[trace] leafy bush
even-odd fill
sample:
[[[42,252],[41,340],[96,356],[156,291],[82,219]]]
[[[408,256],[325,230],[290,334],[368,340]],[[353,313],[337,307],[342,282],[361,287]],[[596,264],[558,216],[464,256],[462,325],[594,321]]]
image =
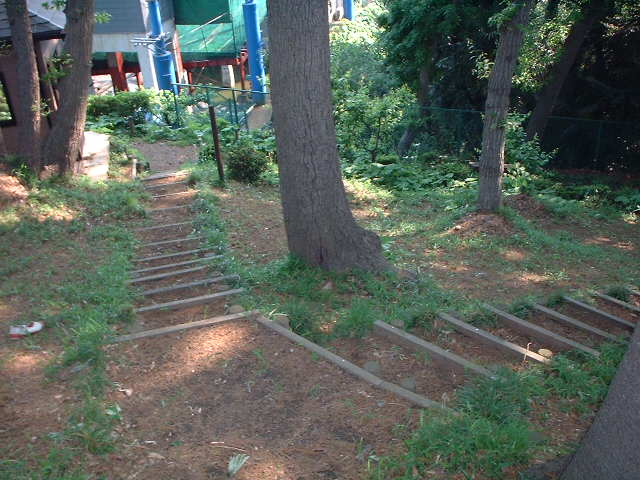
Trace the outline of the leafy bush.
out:
[[[250,183],[254,183],[258,181],[262,173],[266,171],[268,165],[268,161],[265,155],[255,149],[252,143],[246,139],[242,139],[235,144],[233,148],[227,154],[227,160],[226,164],[228,169],[230,178],[241,182]]]
[[[87,110],[88,120],[97,121],[101,117],[106,116],[116,122],[118,118],[125,123],[131,118],[135,124],[142,124],[145,120],[145,116],[153,110],[154,104],[157,104],[157,94],[150,90],[140,90],[129,92],[119,92],[114,95],[90,95]]]

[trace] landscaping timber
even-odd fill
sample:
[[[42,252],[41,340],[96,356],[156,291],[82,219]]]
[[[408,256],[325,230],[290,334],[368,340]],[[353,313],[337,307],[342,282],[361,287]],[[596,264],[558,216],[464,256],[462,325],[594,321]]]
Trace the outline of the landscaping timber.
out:
[[[190,307],[212,302],[224,297],[241,293],[245,290],[241,288],[239,289],[233,289],[206,295],[178,300],[159,304],[155,304],[143,307],[137,308],[135,313],[141,313],[159,310],[172,310],[182,308]]]
[[[200,253],[210,250],[205,248],[201,248],[199,249],[195,249],[166,254],[152,256],[139,258],[132,261],[137,262],[143,262],[152,261],[170,258],[187,255]]]
[[[563,296],[562,299],[566,302],[573,306],[583,310],[602,319],[608,320],[619,326],[622,326],[630,330],[634,330],[635,326],[634,324],[602,310],[596,308],[590,305],[567,296]]]
[[[341,357],[294,333],[279,324],[268,319],[261,315],[256,315],[255,320],[262,325],[267,328],[277,332],[292,341],[315,353],[332,364],[344,370],[350,374],[374,386],[395,394],[423,408],[431,408],[443,410],[451,412],[451,410],[441,404],[382,379],[357,366]]]
[[[196,193],[199,191],[195,190],[186,190],[184,191],[165,194],[155,195],[151,196],[153,200],[159,199],[187,194],[188,193]]]
[[[484,330],[474,326],[455,317],[450,314],[441,312],[437,314],[439,318],[451,324],[459,333],[475,339],[493,348],[498,349],[516,357],[521,360],[526,358],[542,363],[549,363],[550,359],[530,350],[496,336]]]
[[[175,206],[158,208],[147,209],[145,213],[158,213],[170,211],[184,208],[186,207],[187,208],[191,206],[191,204],[182,204],[184,205],[179,205]]]
[[[218,258],[223,258],[223,255],[211,255],[207,256],[201,257],[195,259],[186,261],[169,264],[162,265],[135,270],[130,273],[137,274],[144,273],[161,270],[165,269],[189,265],[201,262]]]
[[[145,227],[142,227],[134,229],[134,231],[148,231],[166,229],[192,224],[191,220],[186,222],[184,222],[169,224],[161,225],[157,225]]]
[[[139,283],[149,281],[160,280],[162,279],[186,274],[207,269],[209,267],[205,265],[204,266],[200,266],[182,270],[174,271],[153,275],[128,280],[129,284]]]
[[[556,311],[541,305],[534,303],[531,306],[536,310],[558,321],[572,326],[577,328],[608,339],[614,341],[619,341],[619,339],[614,335],[575,319]]]
[[[199,236],[195,236],[193,237],[186,237],[175,239],[159,241],[140,245],[139,248],[143,248],[159,246],[168,245],[178,243],[183,243],[191,241],[200,240],[205,237]]]
[[[635,313],[640,313],[640,307],[638,307],[629,303],[599,292],[594,293],[594,295],[599,298],[608,302],[616,305],[631,311]]]
[[[141,292],[136,296],[147,296],[175,291],[183,289],[191,288],[231,280],[237,281],[240,277],[237,275],[227,275],[223,276],[215,277],[196,281],[173,285],[171,286],[147,290]]]
[[[166,334],[197,328],[216,325],[235,320],[249,318],[255,314],[255,312],[243,312],[236,314],[214,317],[197,321],[166,327],[156,329],[148,330],[133,334],[119,336],[114,339],[112,343],[117,343],[135,340]]]
[[[452,368],[462,373],[469,372],[488,377],[493,377],[492,373],[488,370],[460,356],[441,348],[434,344],[424,340],[397,328],[383,321],[374,321],[374,331],[379,334],[389,339],[393,342],[409,348],[415,351],[427,353],[430,358],[447,368]]]
[[[486,304],[482,304],[482,308],[495,314],[501,320],[515,330],[542,342],[561,349],[566,348],[573,349],[577,349],[595,356],[599,356],[599,352],[591,348],[555,333],[496,308]]]
[[[183,181],[172,182],[159,184],[145,185],[144,189],[152,189],[165,187],[174,185],[187,184],[187,181],[183,180]]]
[[[189,172],[185,170],[180,170],[176,171],[170,171],[160,172],[153,174],[141,179],[143,181],[149,181],[166,178],[174,177],[178,177],[185,176],[189,174]]]

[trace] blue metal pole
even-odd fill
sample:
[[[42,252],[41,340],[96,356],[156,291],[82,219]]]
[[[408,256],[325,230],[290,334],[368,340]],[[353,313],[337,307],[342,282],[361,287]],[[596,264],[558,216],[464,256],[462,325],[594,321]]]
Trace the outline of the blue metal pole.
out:
[[[265,72],[262,51],[262,43],[261,34],[257,9],[257,4],[252,0],[247,0],[243,5],[243,13],[247,38],[247,43],[248,55],[252,86],[252,90],[266,93],[265,84]],[[261,93],[254,93],[253,97],[257,104],[265,104],[265,95]]]
[[[354,3],[354,0],[343,0],[343,4],[344,16],[347,19],[351,21],[355,20],[356,15],[356,11]]]
[[[148,0],[149,16],[151,30],[150,34],[150,38],[156,40],[153,49],[154,59],[156,70],[156,75],[159,88],[177,93],[177,87],[173,84],[177,83],[172,53],[168,52],[162,25],[159,2],[156,0]]]

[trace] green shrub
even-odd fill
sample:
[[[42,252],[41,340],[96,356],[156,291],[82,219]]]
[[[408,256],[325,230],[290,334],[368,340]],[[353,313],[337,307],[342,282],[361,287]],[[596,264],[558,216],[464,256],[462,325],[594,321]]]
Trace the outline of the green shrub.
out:
[[[87,109],[87,115],[90,120],[96,120],[100,117],[107,116],[114,118],[120,118],[126,121],[131,118],[136,125],[144,122],[146,114],[151,112],[154,104],[157,102],[155,93],[148,90],[140,90],[129,92],[119,92],[114,95],[93,95],[89,97],[89,101]]]
[[[227,155],[227,166],[230,178],[245,183],[255,183],[259,180],[262,173],[266,171],[268,164],[267,158],[260,152],[256,150],[250,141],[246,140],[242,140],[235,144],[233,148]]]

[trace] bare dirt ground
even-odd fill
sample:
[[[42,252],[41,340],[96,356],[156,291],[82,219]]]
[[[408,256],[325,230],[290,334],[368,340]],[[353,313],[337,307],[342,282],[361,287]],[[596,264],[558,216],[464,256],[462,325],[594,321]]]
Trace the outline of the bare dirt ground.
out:
[[[150,162],[150,167],[152,172],[165,171],[177,170],[183,163],[197,159],[198,151],[197,146],[179,146],[164,142],[152,143],[139,142],[134,144],[134,147],[140,151],[144,158]]]

